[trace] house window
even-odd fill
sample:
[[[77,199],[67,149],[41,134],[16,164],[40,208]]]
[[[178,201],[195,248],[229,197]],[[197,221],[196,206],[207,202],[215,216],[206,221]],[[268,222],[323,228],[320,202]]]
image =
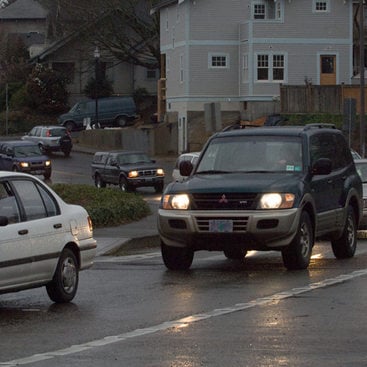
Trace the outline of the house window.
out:
[[[227,54],[209,54],[209,68],[227,68],[229,64],[229,55]]]
[[[252,11],[253,19],[258,20],[273,20],[275,19],[280,20],[282,17],[282,5],[280,1],[268,0],[254,0],[252,3]]]
[[[265,14],[266,16],[265,9],[265,4],[263,3],[255,3],[254,6],[253,11],[254,15],[254,19],[265,19]]]
[[[157,69],[146,69],[146,79],[149,80],[156,80],[157,78]]]
[[[313,0],[313,12],[329,12],[330,10],[330,0],[319,1],[317,0]]]
[[[285,58],[284,54],[257,54],[257,69],[256,71],[257,81],[261,81],[278,82],[284,81],[285,75]]]

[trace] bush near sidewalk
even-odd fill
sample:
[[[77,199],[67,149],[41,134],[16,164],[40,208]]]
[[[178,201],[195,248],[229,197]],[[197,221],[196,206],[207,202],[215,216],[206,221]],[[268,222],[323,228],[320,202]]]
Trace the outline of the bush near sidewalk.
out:
[[[54,184],[50,186],[64,201],[70,204],[75,204],[83,206],[88,212],[95,228],[100,227],[116,226],[130,222],[139,220],[151,213],[149,206],[140,194],[122,192],[114,188],[107,188],[99,189],[93,186],[80,184]]]

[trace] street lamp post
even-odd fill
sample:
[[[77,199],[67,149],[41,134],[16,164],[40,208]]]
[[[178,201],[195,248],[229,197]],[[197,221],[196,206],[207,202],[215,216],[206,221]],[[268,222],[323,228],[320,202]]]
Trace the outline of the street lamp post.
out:
[[[99,66],[100,52],[98,47],[97,45],[94,51],[95,67],[95,128],[97,128],[99,127],[98,108],[98,92],[99,72]]]

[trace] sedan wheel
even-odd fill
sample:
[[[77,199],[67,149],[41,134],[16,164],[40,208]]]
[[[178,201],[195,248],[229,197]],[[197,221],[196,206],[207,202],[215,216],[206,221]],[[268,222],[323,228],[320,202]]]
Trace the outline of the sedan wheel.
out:
[[[74,297],[77,291],[79,277],[78,270],[79,272],[78,265],[75,255],[71,249],[65,248],[61,254],[58,263],[53,279],[50,283],[46,285],[46,289],[49,296],[51,300],[57,303],[63,303],[70,302]]]

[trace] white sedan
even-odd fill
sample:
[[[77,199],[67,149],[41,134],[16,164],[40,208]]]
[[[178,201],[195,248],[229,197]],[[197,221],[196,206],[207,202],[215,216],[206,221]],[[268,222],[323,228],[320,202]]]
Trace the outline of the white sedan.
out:
[[[0,293],[14,292],[29,288],[45,286],[51,300],[58,303],[70,302],[74,297],[77,291],[79,279],[79,271],[91,267],[96,254],[96,241],[93,237],[92,222],[86,210],[80,206],[66,204],[60,197],[38,178],[27,174],[0,171]]]

